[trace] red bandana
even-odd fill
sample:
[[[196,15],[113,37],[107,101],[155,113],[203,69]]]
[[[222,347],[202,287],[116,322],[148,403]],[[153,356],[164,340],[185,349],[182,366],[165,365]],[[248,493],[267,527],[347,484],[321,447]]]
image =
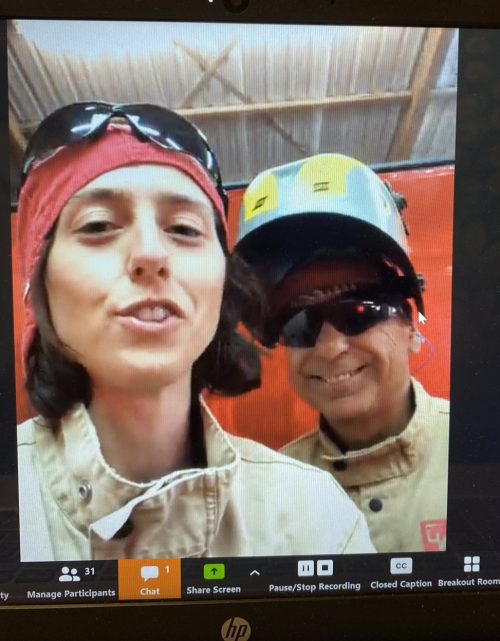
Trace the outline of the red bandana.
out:
[[[143,143],[122,126],[110,125],[106,133],[95,141],[84,142],[58,150],[54,155],[31,170],[21,191],[18,209],[18,240],[22,273],[26,283],[25,308],[25,324],[23,336],[23,355],[25,360],[35,331],[36,321],[29,294],[29,285],[32,279],[45,242],[45,238],[71,196],[102,174],[121,167],[139,164],[156,164],[174,167],[189,176],[204,192],[213,204],[227,233],[227,227],[223,202],[212,181],[199,162],[185,153],[165,150],[153,143]]]

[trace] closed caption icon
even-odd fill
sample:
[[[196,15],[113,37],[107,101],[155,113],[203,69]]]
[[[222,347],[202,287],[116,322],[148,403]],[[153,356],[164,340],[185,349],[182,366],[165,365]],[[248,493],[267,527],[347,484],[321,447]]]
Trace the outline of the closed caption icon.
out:
[[[390,564],[390,570],[391,574],[411,574],[413,570],[413,560],[409,556],[404,558],[395,558],[391,559]]]

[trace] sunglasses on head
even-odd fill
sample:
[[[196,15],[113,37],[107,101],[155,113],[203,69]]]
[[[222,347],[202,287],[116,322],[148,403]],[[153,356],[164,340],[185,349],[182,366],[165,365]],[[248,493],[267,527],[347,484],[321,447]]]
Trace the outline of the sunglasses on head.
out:
[[[403,303],[396,304],[355,297],[351,296],[320,304],[294,310],[290,309],[280,316],[280,320],[273,322],[274,328],[267,332],[264,344],[269,347],[277,343],[289,347],[309,348],[314,346],[324,323],[328,323],[345,336],[353,337],[361,334],[380,323],[397,316],[408,318],[408,312]]]
[[[117,104],[90,101],[70,104],[57,110],[43,120],[31,137],[24,155],[22,179],[23,183],[34,163],[42,161],[54,154],[57,149],[100,136],[104,133],[109,122],[115,118],[124,119],[130,127],[133,134],[143,141],[150,141],[165,149],[187,154],[195,158],[212,179],[226,207],[227,196],[223,188],[218,163],[203,133],[195,126],[174,112],[156,105],[146,104]]]

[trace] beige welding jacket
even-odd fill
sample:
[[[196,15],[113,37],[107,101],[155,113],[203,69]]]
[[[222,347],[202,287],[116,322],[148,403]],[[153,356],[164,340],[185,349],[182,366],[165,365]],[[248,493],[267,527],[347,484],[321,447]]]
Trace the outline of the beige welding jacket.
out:
[[[183,469],[145,484],[132,482],[120,476],[103,458],[95,428],[85,408],[80,405],[62,420],[62,428],[56,436],[38,419],[29,420],[19,427],[18,438],[21,561],[30,561],[233,556],[312,555],[374,552],[364,517],[333,478],[316,468],[291,459],[252,441],[228,435],[218,425],[206,406],[201,404],[208,466],[202,469]]]
[[[342,452],[334,442],[320,430],[309,433],[284,447],[281,451],[298,460],[309,463],[329,472],[337,479],[366,517],[372,541],[378,551],[389,553],[445,550],[446,542],[449,427],[449,402],[443,399],[431,397],[417,380],[412,379],[416,408],[410,423],[402,433],[368,448],[356,451]]]

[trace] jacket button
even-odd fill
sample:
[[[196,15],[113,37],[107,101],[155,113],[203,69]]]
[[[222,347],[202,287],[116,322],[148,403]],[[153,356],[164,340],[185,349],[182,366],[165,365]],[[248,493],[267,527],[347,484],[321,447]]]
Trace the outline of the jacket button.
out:
[[[337,460],[339,461],[334,461],[332,464],[333,469],[337,471],[345,471],[347,468],[347,464],[346,462],[342,460]]]
[[[382,510],[383,506],[383,501],[378,498],[372,498],[369,503],[369,508],[374,512],[378,512]]]
[[[91,500],[92,494],[92,487],[88,481],[82,481],[78,487],[78,495],[81,501],[87,504]]]

